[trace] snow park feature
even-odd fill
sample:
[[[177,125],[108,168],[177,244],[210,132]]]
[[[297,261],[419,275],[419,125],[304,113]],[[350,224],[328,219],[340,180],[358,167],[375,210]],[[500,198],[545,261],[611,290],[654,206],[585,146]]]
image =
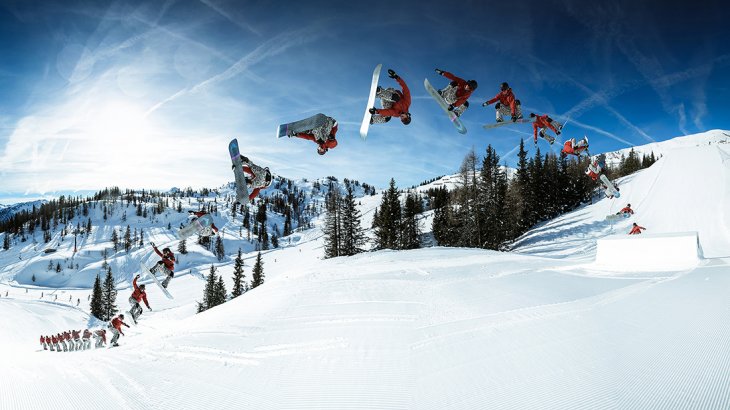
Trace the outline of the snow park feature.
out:
[[[653,166],[619,179],[622,198],[610,200],[598,194],[594,202],[535,226],[516,241],[509,252],[435,246],[411,250],[382,250],[323,260],[325,218],[320,216],[279,239],[280,247],[261,251],[266,282],[221,305],[195,314],[211,269],[231,289],[237,249],[242,247],[243,271],[250,281],[258,252],[256,237],[249,241],[239,212],[234,214],[235,187],[231,183],[206,196],[164,197],[181,206],[147,218],[128,213],[125,201],[108,199],[88,211],[93,221],[101,221],[105,205],[108,217],[79,242],[80,251],[73,255],[73,243],[56,232],[50,242],[58,251],[50,256],[42,252],[45,246],[27,241],[0,252],[0,408],[51,408],[72,403],[78,409],[254,408],[259,409],[437,409],[694,408],[725,409],[730,407],[727,372],[730,313],[727,309],[727,290],[730,286],[730,144],[706,143],[712,139],[699,134],[670,149],[660,144],[662,156]],[[42,350],[37,336],[81,328],[100,329],[107,326],[89,315],[87,299],[94,279],[106,261],[115,275],[118,310],[127,310],[132,278],[139,273],[139,262],[156,262],[147,245],[152,242],[173,248],[179,243],[173,229],[202,207],[211,208],[227,251],[221,261],[206,246],[188,240],[186,254],[176,252],[175,299],[167,299],[157,286],[146,286],[152,311],[145,311],[138,325],[125,329],[117,347],[58,353]],[[332,178],[313,181],[292,181],[290,190],[308,194],[302,208],[324,203]],[[129,224],[145,231],[145,246],[111,250],[110,234]],[[371,226],[383,195],[355,187],[364,226]],[[423,193],[432,187],[457,187],[460,178],[451,175],[415,189]],[[419,216],[420,229],[428,237],[435,214],[432,209]],[[604,221],[629,203],[636,214],[612,223]],[[268,227],[284,225],[284,217],[265,208]],[[633,221],[648,229],[639,236],[626,235]],[[283,192],[276,183],[261,195],[270,200]],[[687,263],[665,266],[666,258],[679,257],[681,249]],[[61,272],[47,269],[50,260],[61,263]],[[705,171],[713,174],[701,184],[693,184]],[[79,269],[68,269],[72,257]]]
[[[694,267],[702,260],[702,254],[697,233],[692,231],[687,233],[671,233],[659,234],[643,233],[639,235],[614,235],[603,238],[597,240],[596,265],[606,269],[655,270],[679,270]]]

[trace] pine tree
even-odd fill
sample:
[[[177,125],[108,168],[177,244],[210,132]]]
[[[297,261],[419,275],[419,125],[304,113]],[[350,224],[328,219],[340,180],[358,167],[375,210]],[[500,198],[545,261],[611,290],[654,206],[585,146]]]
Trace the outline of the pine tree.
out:
[[[116,228],[113,228],[113,232],[112,235],[111,240],[113,244],[113,248],[115,252],[117,252],[119,247],[119,236],[118,236]]]
[[[143,247],[144,245],[144,232],[142,228],[140,228],[139,243],[139,247]]]
[[[241,295],[245,292],[245,276],[243,267],[244,263],[242,257],[242,253],[240,248],[239,248],[237,256],[234,261],[233,280],[232,298],[235,298]]]
[[[291,208],[288,205],[285,210],[285,220],[284,225],[283,236],[287,236],[291,234],[292,232]]]
[[[373,223],[375,230],[375,244],[377,249],[399,249],[399,238],[401,210],[398,191],[395,185],[394,179],[391,179],[389,189],[384,193],[379,210],[378,217]]]
[[[7,231],[4,235],[3,245],[3,249],[7,251],[10,247],[10,233],[8,232]]]
[[[99,275],[97,275],[94,283],[93,288],[90,304],[90,314],[98,319],[102,319],[104,312],[102,300],[103,298],[101,280]]]
[[[183,254],[183,255],[188,253],[186,245],[186,238],[181,240],[180,241],[177,249],[178,253]]]
[[[340,216],[340,207],[341,197],[336,185],[330,183],[330,188],[327,194],[325,201],[326,210],[325,225],[323,230],[325,243],[324,248],[325,253],[324,258],[330,258],[340,256],[342,238],[340,234],[341,227]]]
[[[124,250],[128,253],[132,246],[131,230],[129,225],[127,225],[127,228],[125,232],[123,242]]]
[[[220,236],[216,236],[215,250],[215,254],[218,260],[221,261],[225,258],[225,251],[224,246],[222,240]]]
[[[213,306],[217,306],[222,304],[227,301],[227,293],[223,279],[222,275],[218,277],[218,281],[215,288],[215,298]]]
[[[259,252],[256,259],[252,272],[252,276],[251,289],[255,288],[263,284],[265,279],[263,268],[263,262],[261,258],[261,253]]]
[[[102,304],[103,314],[102,320],[110,320],[117,313],[116,300],[117,290],[116,292],[114,279],[112,273],[111,266],[107,270],[105,278],[102,285]]]
[[[212,264],[206,281],[206,285],[204,289],[204,294],[202,302],[198,302],[197,311],[199,313],[204,311],[214,306],[216,295],[217,278],[215,273],[216,269]]]
[[[361,217],[360,212],[356,206],[353,190],[351,184],[346,184],[346,195],[341,201],[341,209],[340,214],[341,228],[340,232],[341,242],[341,256],[351,256],[363,252],[363,247],[366,241],[365,234],[361,226]]]
[[[406,200],[403,208],[401,224],[401,240],[400,249],[415,249],[420,248],[420,231],[417,219],[418,214],[422,212],[422,208],[420,205],[420,200],[414,193],[409,193],[406,198]]]

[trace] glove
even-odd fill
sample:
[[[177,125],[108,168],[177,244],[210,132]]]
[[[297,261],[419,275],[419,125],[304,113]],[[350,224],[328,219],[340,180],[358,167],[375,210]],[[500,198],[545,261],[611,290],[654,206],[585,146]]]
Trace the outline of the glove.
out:
[[[483,108],[484,107],[487,107],[489,104],[485,101],[486,102],[482,103]]]
[[[375,114],[377,113],[377,109],[374,107],[373,107],[368,110],[370,114]]]
[[[444,71],[437,68],[436,67],[435,71],[437,74],[442,75],[443,75]]]
[[[139,279],[140,277],[140,276],[138,273],[135,277],[135,279]]]
[[[150,242],[151,246],[153,246],[153,248],[156,248],[156,246],[154,242]]]
[[[398,78],[398,76],[392,69],[388,69],[388,75],[389,77],[394,79]]]
[[[512,122],[516,122],[517,121],[517,117],[518,116],[514,115],[511,117],[512,121]]]
[[[448,107],[448,111],[452,111],[454,110],[454,106],[450,104]]]

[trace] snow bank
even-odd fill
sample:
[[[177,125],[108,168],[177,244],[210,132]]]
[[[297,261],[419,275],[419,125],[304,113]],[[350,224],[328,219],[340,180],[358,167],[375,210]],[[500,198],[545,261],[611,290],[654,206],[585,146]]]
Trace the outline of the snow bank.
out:
[[[629,235],[615,235],[597,240],[596,264],[617,269],[678,270],[696,266],[702,256],[701,249],[697,232],[683,232],[679,233]]]

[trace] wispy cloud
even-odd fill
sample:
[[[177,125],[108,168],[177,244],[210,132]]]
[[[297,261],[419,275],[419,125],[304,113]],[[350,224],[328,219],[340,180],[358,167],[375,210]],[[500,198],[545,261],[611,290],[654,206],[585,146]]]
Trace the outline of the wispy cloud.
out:
[[[255,29],[252,25],[244,21],[239,17],[235,17],[229,12],[228,12],[210,0],[200,0],[200,2],[216,12],[231,22],[239,27],[251,32],[257,35],[257,36],[261,36],[262,34],[259,30]]]
[[[251,52],[240,59],[224,71],[193,86],[182,89],[167,98],[152,106],[145,114],[150,115],[164,105],[181,97],[182,96],[196,93],[232,78],[247,70],[253,65],[280,54],[293,47],[299,46],[315,40],[318,36],[317,31],[310,28],[305,28],[280,34],[258,46]]]

